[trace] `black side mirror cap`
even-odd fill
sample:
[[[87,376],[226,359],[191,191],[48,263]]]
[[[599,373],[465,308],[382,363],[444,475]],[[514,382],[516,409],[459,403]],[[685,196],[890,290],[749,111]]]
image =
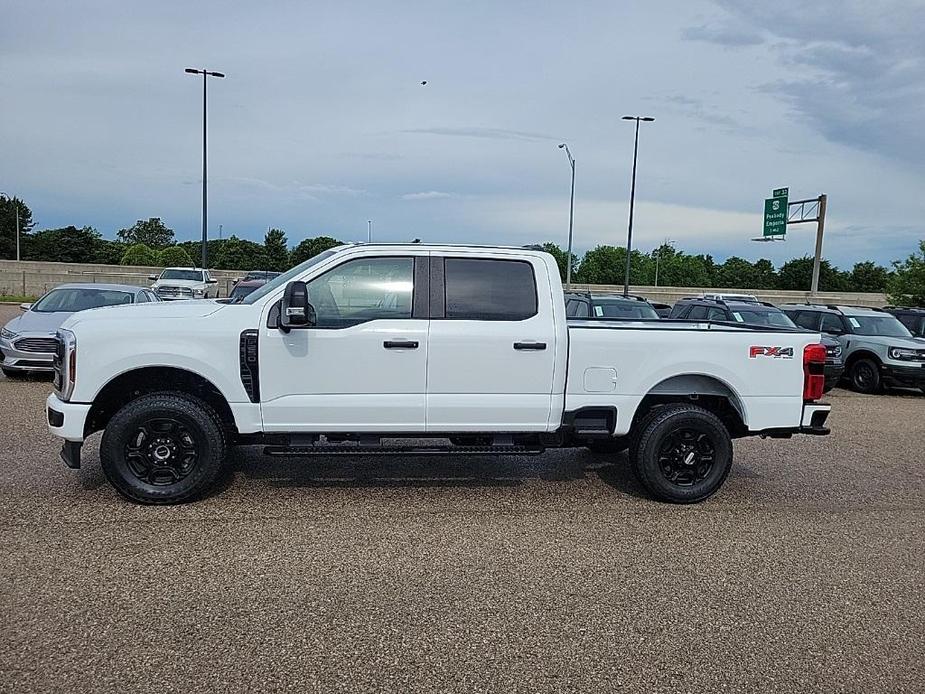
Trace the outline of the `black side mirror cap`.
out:
[[[313,306],[309,303],[306,283],[301,281],[292,281],[287,284],[284,293],[280,308],[279,329],[286,333],[295,328],[307,328],[316,325],[316,314]]]

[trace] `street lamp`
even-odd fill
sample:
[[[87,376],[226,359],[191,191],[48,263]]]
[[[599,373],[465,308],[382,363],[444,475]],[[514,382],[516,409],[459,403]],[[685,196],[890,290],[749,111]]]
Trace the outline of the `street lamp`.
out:
[[[368,220],[367,225],[368,223],[368,234],[367,243],[371,243],[371,236],[372,220]]]
[[[16,246],[16,261],[20,261],[20,231],[19,208],[19,204],[15,197],[11,197],[5,193],[0,193],[12,202],[15,210]]]
[[[206,128],[207,120],[207,77],[225,78],[224,73],[202,69],[186,68],[185,72],[189,74],[201,74],[203,78],[203,147],[202,170],[202,235],[201,268],[207,269],[208,254],[207,245],[207,132]]]
[[[635,189],[639,132],[639,122],[651,122],[655,120],[653,117],[635,116],[623,116],[621,120],[635,121],[635,129],[634,152],[632,172],[631,195],[630,200],[626,255],[625,275],[624,286],[624,296],[628,296],[629,286],[631,253]]]
[[[567,268],[566,287],[570,289],[572,264],[573,217],[575,182],[575,167],[576,163],[566,143],[562,143],[557,146],[564,150],[568,158],[571,170],[571,185],[568,238],[567,261]]]

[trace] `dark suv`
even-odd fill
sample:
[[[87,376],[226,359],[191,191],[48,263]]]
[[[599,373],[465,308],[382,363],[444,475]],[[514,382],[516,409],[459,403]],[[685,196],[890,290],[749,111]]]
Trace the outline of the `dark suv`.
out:
[[[925,388],[925,340],[915,338],[897,317],[882,309],[839,305],[790,304],[781,307],[799,326],[814,330],[818,330],[838,338],[842,346],[846,369],[846,375],[854,389],[863,393],[877,393],[885,386]]]
[[[644,298],[632,295],[626,296],[619,294],[597,294],[589,292],[573,292],[565,292],[566,314],[568,318],[652,320],[661,318],[655,308]]]
[[[925,308],[892,306],[888,306],[883,309],[893,315],[911,332],[914,337],[925,338]]]
[[[691,320],[719,321],[754,326],[767,326],[793,329],[799,327],[779,308],[772,304],[755,300],[727,300],[708,298],[683,298],[677,302],[668,317]],[[821,337],[822,344],[826,347],[825,378],[824,392],[828,392],[838,384],[844,372],[843,349],[838,339],[823,333]]]

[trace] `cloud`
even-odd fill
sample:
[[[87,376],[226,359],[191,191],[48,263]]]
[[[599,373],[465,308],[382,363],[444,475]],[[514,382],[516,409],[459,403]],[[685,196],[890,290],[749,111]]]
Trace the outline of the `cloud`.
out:
[[[401,196],[402,200],[407,200],[416,201],[425,200],[442,199],[455,197],[455,194],[438,191],[427,191],[425,192],[408,193]]]
[[[701,41],[734,48],[759,45],[764,43],[764,39],[760,33],[753,31],[746,30],[739,26],[734,26],[724,23],[686,27],[681,34],[683,39],[693,41]]]
[[[744,0],[721,0],[721,4],[729,14],[729,21],[769,33],[777,40],[771,49],[772,56],[793,75],[764,85],[759,90],[779,97],[789,104],[795,117],[812,127],[830,142],[895,158],[918,166],[925,157],[925,131],[921,125],[925,120],[925,43],[921,39],[921,27],[925,25],[925,5],[898,0],[882,3],[841,0],[810,4],[789,0],[767,4]]]
[[[365,190],[353,188],[347,186],[316,183],[304,185],[300,184],[295,184],[296,188],[299,193],[313,197],[328,195],[336,195],[357,196],[366,194]]]
[[[462,137],[470,137],[491,139],[537,141],[552,141],[560,139],[549,135],[524,131],[485,127],[433,127],[403,130],[404,133]]]

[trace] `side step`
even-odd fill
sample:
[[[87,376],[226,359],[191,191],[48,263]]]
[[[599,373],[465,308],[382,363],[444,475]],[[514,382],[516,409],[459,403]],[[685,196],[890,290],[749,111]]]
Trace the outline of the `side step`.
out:
[[[263,450],[264,454],[270,456],[358,456],[375,455],[398,456],[485,455],[537,455],[543,453],[545,449],[541,446],[502,445],[494,446],[455,446],[449,445],[423,446],[341,445],[321,444],[305,446],[266,446]]]

